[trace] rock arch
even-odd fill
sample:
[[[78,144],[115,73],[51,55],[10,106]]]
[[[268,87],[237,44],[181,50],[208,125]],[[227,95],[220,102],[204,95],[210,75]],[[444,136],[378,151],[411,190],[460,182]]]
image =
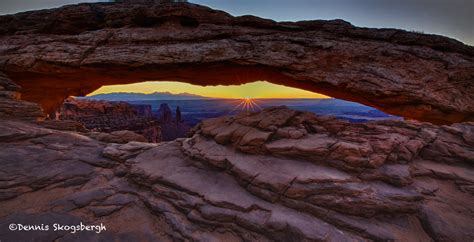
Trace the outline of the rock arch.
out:
[[[375,107],[386,112],[408,118],[442,124],[474,120],[474,48],[447,37],[414,33],[395,29],[372,29],[355,27],[342,20],[325,21],[277,22],[252,16],[234,17],[224,12],[189,3],[147,4],[119,3],[96,3],[65,6],[57,9],[26,12],[13,15],[0,16],[0,71],[22,87],[22,96],[24,100],[40,103],[47,112],[54,110],[67,96],[87,94],[103,85],[130,83],[148,80],[174,80],[203,85],[236,84],[260,80],[306,89],[339,98],[358,102]]]

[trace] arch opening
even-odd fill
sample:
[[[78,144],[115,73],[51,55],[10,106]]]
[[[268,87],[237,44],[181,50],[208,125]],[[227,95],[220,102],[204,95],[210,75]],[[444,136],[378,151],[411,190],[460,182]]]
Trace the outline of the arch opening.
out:
[[[311,112],[321,115],[327,115],[354,122],[363,122],[375,120],[396,119],[400,118],[361,104],[338,99],[305,90],[272,83],[265,81],[259,81],[236,85],[200,86],[182,82],[166,81],[149,81],[137,83],[118,85],[105,85],[87,95],[67,98],[60,108],[51,114],[51,118],[78,121],[91,131],[110,132],[121,130],[131,130],[143,135],[151,142],[167,141],[186,136],[190,129],[203,120],[228,115],[237,115],[243,112],[257,112],[267,108],[278,106],[285,106],[291,109]]]
[[[147,4],[133,9],[127,4],[98,4],[70,6],[49,11],[35,11],[6,17],[2,34],[2,43],[8,43],[1,54],[0,69],[13,81],[23,87],[23,99],[41,104],[48,113],[60,106],[64,98],[73,95],[84,95],[104,85],[132,83],[153,80],[181,81],[202,85],[235,85],[260,80],[299,88],[374,107],[387,113],[436,124],[449,124],[474,120],[473,89],[472,47],[445,37],[408,32],[404,30],[360,28],[342,20],[327,21],[277,22],[252,16],[234,17],[224,12],[193,4]],[[81,11],[80,17],[69,13],[76,10]],[[31,24],[31,19],[42,19],[35,24]]]
[[[393,100],[365,95],[360,95],[346,91],[347,82],[341,82],[340,86],[330,85],[326,82],[315,82],[311,80],[296,80],[283,70],[278,70],[263,66],[244,66],[232,64],[218,63],[212,64],[185,66],[167,66],[144,67],[131,69],[125,67],[109,66],[101,68],[94,68],[74,69],[53,74],[49,73],[7,72],[8,76],[22,87],[22,99],[40,104],[47,115],[54,113],[68,96],[84,96],[93,92],[103,86],[136,83],[154,80],[165,80],[182,82],[202,86],[225,85],[239,85],[254,82],[258,80],[265,80],[271,83],[300,89],[340,99],[358,103],[372,107],[389,114],[416,119],[420,117],[444,123],[444,121],[436,119],[437,113],[432,117],[427,116],[423,105],[417,105],[411,106],[403,104],[391,106]]]

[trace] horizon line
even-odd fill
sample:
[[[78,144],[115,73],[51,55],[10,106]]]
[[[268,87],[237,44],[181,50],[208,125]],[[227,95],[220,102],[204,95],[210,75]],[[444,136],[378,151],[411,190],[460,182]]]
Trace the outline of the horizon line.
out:
[[[188,93],[190,92],[173,93],[168,91],[164,92],[160,92],[156,91],[154,92],[149,93],[135,92],[119,92],[101,93],[90,95],[89,94],[85,96],[74,96],[77,97],[92,97],[101,95],[118,94],[137,94],[152,95],[157,93],[161,94],[180,95],[185,95],[196,96],[196,98],[189,98],[185,100],[189,100],[210,99],[230,99],[234,100],[245,99],[337,99],[331,96],[323,97],[270,97],[217,97],[203,96],[198,94]],[[169,100],[181,100],[179,99],[166,99]],[[156,99],[159,100],[161,99]]]

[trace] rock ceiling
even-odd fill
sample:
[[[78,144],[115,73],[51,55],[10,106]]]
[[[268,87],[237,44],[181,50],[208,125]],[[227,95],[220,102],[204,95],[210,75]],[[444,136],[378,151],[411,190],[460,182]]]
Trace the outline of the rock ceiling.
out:
[[[157,4],[153,5],[133,4],[96,3],[72,5],[56,9],[26,12],[13,15],[0,16],[0,71],[22,87],[22,99],[41,104],[47,113],[55,110],[65,98],[71,95],[85,95],[104,85],[129,83],[150,80],[170,80],[183,81],[199,85],[238,84],[260,80],[296,87],[372,106],[388,113],[422,121],[443,124],[474,120],[474,48],[447,37],[415,33],[394,29],[381,29],[359,28],[341,20],[325,21],[277,22],[252,16],[234,17],[224,12],[193,4]]]

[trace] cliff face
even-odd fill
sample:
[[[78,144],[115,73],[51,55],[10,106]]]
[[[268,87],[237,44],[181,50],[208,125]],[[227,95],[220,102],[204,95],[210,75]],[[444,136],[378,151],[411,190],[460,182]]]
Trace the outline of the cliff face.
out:
[[[41,107],[39,104],[21,100],[21,92],[20,94],[21,87],[12,81],[5,75],[0,71],[0,119],[4,118],[11,119],[27,120],[30,121],[43,120],[45,116]]]
[[[160,106],[159,110],[157,111],[157,115],[161,123],[169,123],[173,121],[173,115],[171,110],[167,104],[165,103],[161,103]]]
[[[42,240],[74,241],[109,240],[161,241],[180,240],[207,241],[472,241],[474,237],[472,202],[474,198],[474,123],[468,123],[445,126],[436,126],[424,123],[397,121],[380,121],[357,124],[278,107],[264,110],[259,113],[209,119],[197,126],[192,137],[158,144],[131,142],[124,144],[106,144],[74,132],[52,130],[19,121],[4,120],[0,126],[0,168],[4,182],[0,184],[0,235],[4,240],[25,241],[33,236]],[[58,223],[77,224],[81,221],[88,224],[104,224],[108,230],[100,234],[83,232],[74,234],[63,231],[46,231],[26,233],[17,233],[7,230],[10,223],[32,223],[32,220],[47,224]]]
[[[136,106],[123,102],[113,102],[89,100],[82,99],[68,98],[65,101],[59,112],[59,119],[64,120],[72,120],[80,122],[89,130],[103,132],[110,132],[122,130],[127,130],[135,132],[144,136],[150,142],[156,143],[162,141],[161,132],[161,128],[157,120],[153,119],[151,110],[151,106],[143,105]]]
[[[337,98],[359,102],[398,116],[441,124],[474,120],[474,49],[455,40],[440,36],[414,33],[395,29],[381,29],[359,28],[341,20],[325,21],[277,22],[252,16],[234,17],[224,12],[189,3],[171,4],[96,3],[90,4],[69,5],[58,9],[35,11],[0,17],[0,70],[23,88],[22,96],[25,100],[40,103],[47,113],[58,108],[66,97],[85,95],[103,85],[135,82],[149,80],[176,80],[202,85],[228,85],[263,80],[322,93]]]
[[[167,103],[162,103],[164,104],[160,104],[160,107],[156,114],[160,122],[160,126],[162,127],[162,135],[163,141],[171,141],[180,138],[187,137],[189,132],[191,128],[190,126],[182,122],[181,111],[177,110],[174,117],[172,112]]]
[[[133,104],[133,107],[137,114],[137,115],[147,117],[153,117],[152,109],[151,105],[145,105],[137,104]]]

